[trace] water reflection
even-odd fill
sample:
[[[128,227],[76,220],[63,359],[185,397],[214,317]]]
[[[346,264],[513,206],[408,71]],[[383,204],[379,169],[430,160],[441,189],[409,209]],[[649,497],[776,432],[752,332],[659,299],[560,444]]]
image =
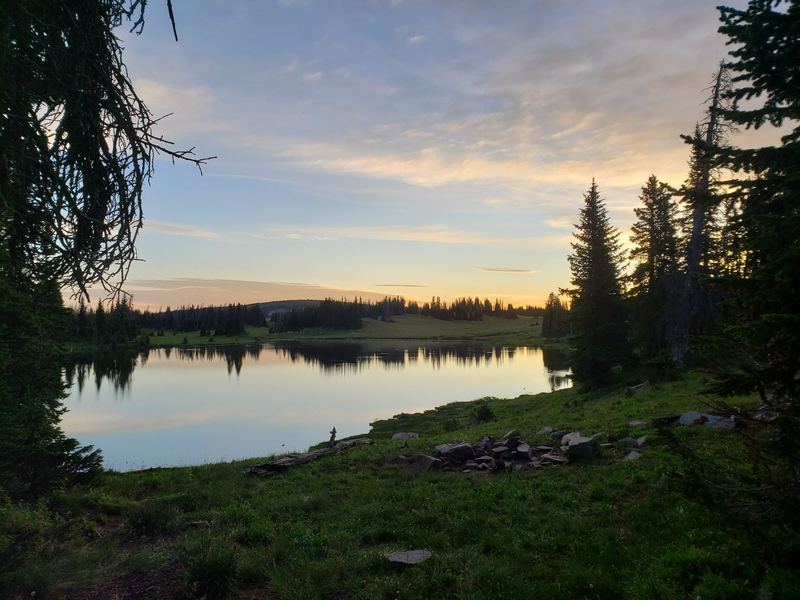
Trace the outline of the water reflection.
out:
[[[166,349],[75,357],[64,366],[64,377],[70,388],[62,425],[67,434],[102,450],[106,467],[124,470],[161,466],[194,464],[302,450],[327,438],[333,425],[342,437],[368,432],[370,422],[404,412],[417,412],[447,403],[489,396],[510,397],[553,390],[570,385],[567,360],[561,353],[526,347],[483,346],[475,344],[425,344],[411,341],[395,344],[373,341],[346,343],[294,343]]]
[[[402,369],[407,366],[422,363],[436,370],[449,365],[470,368],[498,366],[513,361],[518,352],[541,352],[544,366],[547,371],[551,392],[570,386],[571,373],[567,354],[559,350],[461,344],[393,346],[376,346],[372,344],[352,342],[311,343],[307,342],[285,342],[263,345],[224,345],[183,348],[148,349],[141,351],[128,351],[75,355],[68,358],[63,372],[68,387],[76,386],[79,393],[83,392],[87,379],[92,378],[98,391],[105,380],[118,392],[124,392],[131,383],[136,366],[145,366],[151,355],[189,363],[200,362],[225,365],[229,375],[240,376],[246,358],[257,363],[264,352],[294,363],[301,363],[320,368],[325,374],[351,374],[379,366],[391,369]]]

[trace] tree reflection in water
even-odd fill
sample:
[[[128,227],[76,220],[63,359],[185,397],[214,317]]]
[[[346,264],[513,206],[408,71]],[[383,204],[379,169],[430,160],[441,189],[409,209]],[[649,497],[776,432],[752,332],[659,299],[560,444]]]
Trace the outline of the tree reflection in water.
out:
[[[82,392],[88,378],[93,377],[98,390],[103,380],[107,380],[117,392],[124,392],[130,384],[136,367],[145,365],[150,355],[189,362],[204,361],[225,363],[229,375],[240,375],[246,358],[257,362],[263,353],[270,353],[294,363],[299,361],[316,366],[330,374],[354,373],[378,365],[384,368],[401,369],[408,365],[421,363],[430,364],[434,370],[451,363],[464,367],[475,368],[486,366],[497,366],[513,361],[516,354],[521,351],[542,352],[551,390],[557,390],[569,386],[571,379],[568,356],[564,352],[552,349],[522,348],[473,344],[453,344],[390,346],[382,346],[371,343],[341,342],[312,343],[304,342],[287,342],[262,345],[227,345],[109,352],[71,356],[64,366],[64,377],[68,386],[78,385],[78,391]]]

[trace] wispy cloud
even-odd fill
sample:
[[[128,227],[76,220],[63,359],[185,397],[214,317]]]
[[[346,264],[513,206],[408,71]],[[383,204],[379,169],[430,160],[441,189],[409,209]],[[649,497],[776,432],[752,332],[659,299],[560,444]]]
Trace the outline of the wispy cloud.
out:
[[[199,238],[216,239],[222,237],[214,232],[202,229],[156,221],[146,220],[143,228],[145,232],[152,232],[167,235]]]
[[[545,222],[549,227],[554,228],[572,228],[573,226],[574,217],[561,216],[545,220]]]
[[[395,283],[383,283],[381,284],[375,284],[375,287],[382,287],[403,288],[424,288],[429,286],[421,284]]]

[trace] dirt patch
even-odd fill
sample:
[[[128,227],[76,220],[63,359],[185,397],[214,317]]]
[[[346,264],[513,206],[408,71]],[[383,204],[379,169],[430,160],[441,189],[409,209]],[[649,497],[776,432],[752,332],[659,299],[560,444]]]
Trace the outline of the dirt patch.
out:
[[[191,591],[187,585],[187,578],[185,569],[178,562],[172,562],[159,569],[146,572],[134,572],[111,580],[98,585],[88,591],[66,597],[72,600],[133,600],[144,599],[161,600],[191,598]]]

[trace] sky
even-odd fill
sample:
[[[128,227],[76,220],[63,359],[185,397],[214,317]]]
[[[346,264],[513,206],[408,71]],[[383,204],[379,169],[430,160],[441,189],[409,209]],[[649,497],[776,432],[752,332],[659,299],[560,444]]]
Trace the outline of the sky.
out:
[[[651,173],[676,187],[686,178],[688,147],[679,137],[701,119],[708,86],[727,48],[718,32],[717,0],[435,0],[173,0],[180,42],[174,42],[164,1],[149,3],[145,31],[139,36],[120,28],[125,60],[137,91],[156,115],[168,114],[159,131],[178,148],[196,147],[199,156],[217,155],[200,173],[195,167],[160,159],[143,197],[145,224],[139,238],[138,255],[125,287],[139,306],[252,302],[276,299],[400,295],[419,300],[467,295],[502,299],[515,304],[541,304],[550,292],[569,285],[567,253],[583,195],[595,177],[614,224],[626,238],[641,187]]]

